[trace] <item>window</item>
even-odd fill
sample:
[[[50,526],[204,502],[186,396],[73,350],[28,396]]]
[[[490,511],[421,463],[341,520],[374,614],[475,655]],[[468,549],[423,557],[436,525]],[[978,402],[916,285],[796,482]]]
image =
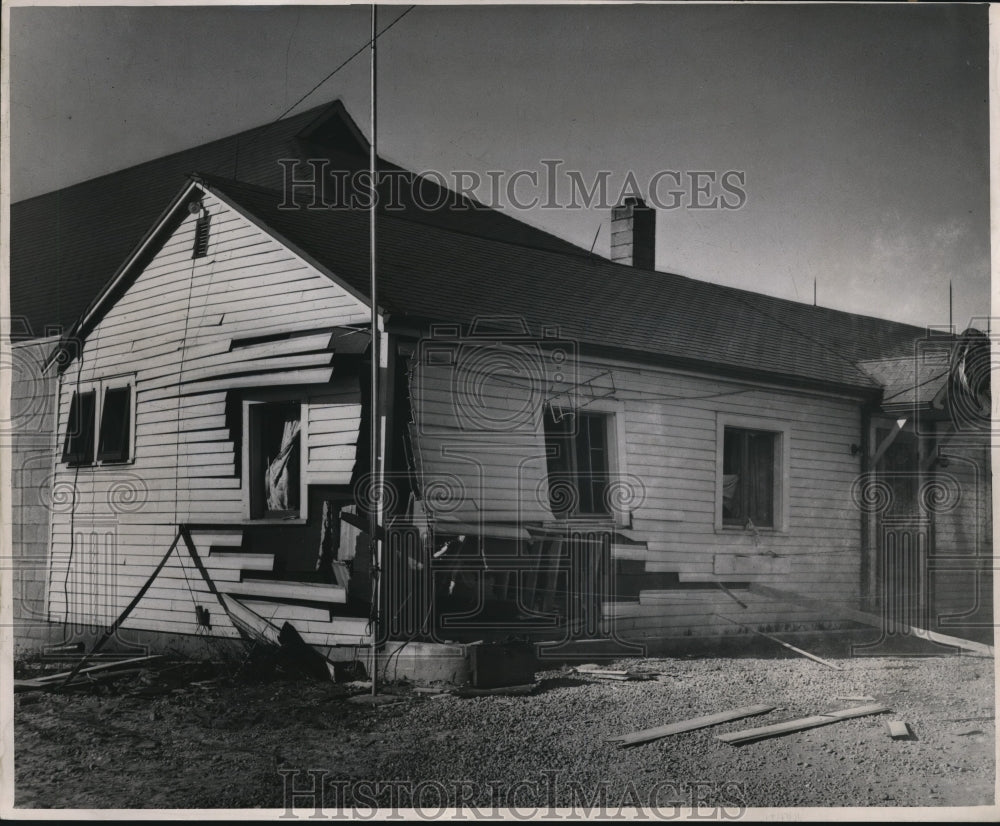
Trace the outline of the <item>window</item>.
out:
[[[64,439],[62,460],[72,466],[121,463],[130,461],[132,457],[133,430],[134,416],[132,398],[134,390],[132,378],[117,378],[95,382],[74,392],[71,401]]]
[[[107,387],[104,392],[97,458],[103,462],[122,462],[130,459],[130,429],[131,387]]]
[[[597,412],[569,411],[549,407],[545,411],[545,435],[548,463],[550,507],[558,518],[580,515],[610,515],[606,494],[609,480],[610,462],[609,426],[611,415]]]
[[[775,527],[776,496],[776,463],[780,434],[772,431],[756,430],[726,426],[724,430],[721,497],[722,525],[727,526],[750,527]]]
[[[249,515],[251,519],[283,519],[298,518],[302,515],[301,428],[301,403],[295,402],[249,403],[248,408],[249,461],[247,466],[249,474]]]
[[[94,458],[94,435],[96,404],[96,392],[91,390],[84,392],[74,392],[71,403],[64,444],[62,460],[71,465],[93,464]]]

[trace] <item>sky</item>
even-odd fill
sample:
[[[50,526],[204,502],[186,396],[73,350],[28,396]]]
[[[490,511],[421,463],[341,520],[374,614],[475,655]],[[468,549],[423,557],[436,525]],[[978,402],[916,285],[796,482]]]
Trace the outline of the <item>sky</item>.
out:
[[[923,325],[948,325],[948,285],[954,284],[954,324],[960,329],[990,313],[988,41],[986,5],[894,5],[417,6],[379,39],[379,154],[414,171],[475,172],[487,183],[477,193],[487,202],[496,195],[489,174],[535,173],[539,187],[523,176],[514,195],[523,202],[546,197],[546,170],[558,161],[556,208],[517,208],[501,189],[497,203],[517,217],[603,255],[610,251],[610,215],[606,205],[570,208],[568,194],[571,172],[589,186],[603,172],[612,200],[632,177],[643,195],[659,180],[656,265],[661,270],[811,303],[815,286],[820,305]],[[274,120],[367,41],[370,23],[368,7],[12,7],[10,31],[10,129],[11,197],[15,201]],[[367,133],[370,72],[365,52],[328,80],[291,113],[340,97]],[[691,191],[694,172],[715,174],[715,183],[701,196]],[[408,7],[382,6],[380,29]],[[719,188],[725,172],[741,194],[741,199]]]

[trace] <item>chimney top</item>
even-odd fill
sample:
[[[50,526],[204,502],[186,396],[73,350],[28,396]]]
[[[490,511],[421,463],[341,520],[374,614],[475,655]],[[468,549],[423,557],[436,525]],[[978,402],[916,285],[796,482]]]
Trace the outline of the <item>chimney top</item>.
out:
[[[641,197],[626,196],[620,204],[612,209],[611,240],[611,260],[623,264],[649,270],[655,269],[655,210],[647,206]]]

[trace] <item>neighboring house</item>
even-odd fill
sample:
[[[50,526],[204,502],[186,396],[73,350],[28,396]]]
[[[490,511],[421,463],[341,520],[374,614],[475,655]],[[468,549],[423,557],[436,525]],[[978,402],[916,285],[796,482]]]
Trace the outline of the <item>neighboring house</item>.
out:
[[[655,223],[641,201],[622,204],[613,214],[614,263],[482,207],[383,210],[378,219],[381,475],[370,469],[369,215],[363,210],[315,208],[308,186],[289,196],[270,181],[235,180],[218,174],[194,174],[114,266],[89,258],[107,283],[49,357],[59,375],[47,611],[55,622],[109,624],[147,581],[173,542],[178,544],[124,627],[172,633],[229,636],[291,622],[306,641],[326,651],[369,644],[375,626],[390,639],[459,640],[522,637],[559,641],[613,638],[623,643],[732,632],[737,622],[777,630],[841,627],[854,609],[880,610],[904,624],[991,639],[988,417],[978,405],[988,396],[979,343],[878,319],[814,307],[619,263],[652,260]],[[322,156],[364,165],[364,138],[337,103],[280,134],[294,143],[298,128],[324,144]],[[367,519],[373,509],[380,527],[382,575],[373,579]],[[909,380],[932,360],[941,370]]]

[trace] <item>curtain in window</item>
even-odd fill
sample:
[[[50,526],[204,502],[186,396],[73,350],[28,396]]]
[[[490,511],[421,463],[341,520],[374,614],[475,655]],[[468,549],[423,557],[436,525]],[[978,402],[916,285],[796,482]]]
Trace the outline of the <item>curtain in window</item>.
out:
[[[722,490],[724,513],[728,516],[733,512],[736,505],[739,482],[739,475],[735,473],[723,474],[723,483]]]
[[[274,459],[269,461],[265,470],[265,488],[267,507],[269,511],[289,510],[289,480],[288,465],[294,449],[298,446],[298,439],[301,427],[299,419],[288,418],[284,423],[281,445],[278,454]]]

